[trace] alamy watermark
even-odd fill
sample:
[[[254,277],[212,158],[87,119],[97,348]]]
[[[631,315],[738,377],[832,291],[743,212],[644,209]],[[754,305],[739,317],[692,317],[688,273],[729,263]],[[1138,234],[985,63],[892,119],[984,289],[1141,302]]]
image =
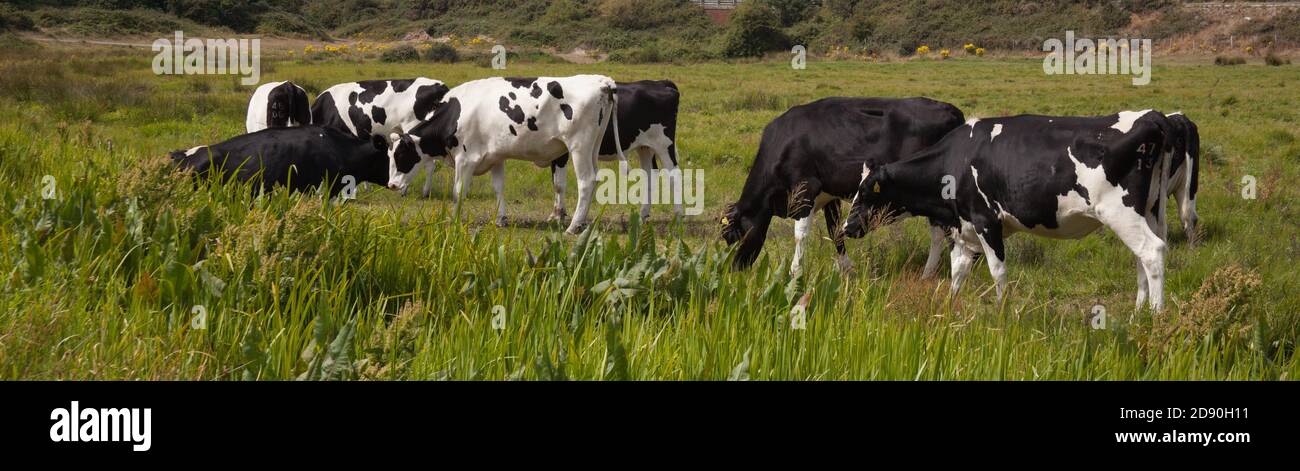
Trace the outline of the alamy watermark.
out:
[[[1066,74],[1079,75],[1133,75],[1132,84],[1136,86],[1143,86],[1149,84],[1151,79],[1151,61],[1152,43],[1151,39],[1076,39],[1073,30],[1067,30],[1064,41],[1054,38],[1044,41],[1041,51],[1049,53],[1044,57],[1043,70],[1048,75]]]
[[[240,83],[248,87],[260,83],[260,39],[255,38],[223,39],[215,39],[185,38],[183,31],[175,31],[173,38],[159,38],[152,43],[151,49],[157,53],[152,63],[152,71],[158,75],[199,75],[218,74],[241,75]]]
[[[685,215],[696,216],[703,213],[704,173],[702,169],[679,169],[663,170],[629,169],[627,162],[620,162],[618,171],[607,168],[600,168],[597,173],[597,187],[595,193],[595,201],[601,204],[626,204],[681,205]]]

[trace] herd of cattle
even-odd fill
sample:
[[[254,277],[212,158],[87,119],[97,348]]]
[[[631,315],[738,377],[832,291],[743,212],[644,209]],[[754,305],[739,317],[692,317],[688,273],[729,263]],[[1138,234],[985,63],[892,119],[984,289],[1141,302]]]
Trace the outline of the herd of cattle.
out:
[[[795,219],[795,245],[791,270],[800,271],[802,245],[817,210],[822,211],[842,268],[849,268],[843,236],[858,238],[876,227],[906,216],[926,217],[931,227],[930,249],[922,276],[935,275],[945,243],[951,243],[951,292],[957,293],[978,256],[983,253],[1001,299],[1007,287],[1005,238],[1018,231],[1058,239],[1081,238],[1106,225],[1137,256],[1137,305],[1162,309],[1166,234],[1165,197],[1174,196],[1188,240],[1195,242],[1199,139],[1196,126],[1182,114],[1144,110],[1097,117],[1018,116],[967,120],[956,106],[925,98],[856,98],[834,97],[794,107],[768,124],[738,201],[727,206],[721,219],[723,240],[739,245],[733,263],[743,269],[758,259],[772,216]],[[580,197],[567,231],[578,234],[588,222],[598,160],[622,160],[635,152],[643,168],[675,169],[678,89],[670,80],[618,83],[605,76],[487,78],[452,87],[428,78],[349,82],[325,89],[309,107],[306,91],[289,81],[259,86],[249,103],[246,134],[215,144],[171,153],[177,165],[200,174],[215,172],[265,188],[284,186],[297,191],[328,184],[336,193],[344,175],[404,192],[419,170],[427,173],[423,193],[428,197],[437,161],[454,166],[453,197],[458,207],[471,178],[491,171],[498,205],[497,224],[505,225],[504,160],[525,160],[551,169],[556,202],[550,220],[564,221],[565,166],[572,160]],[[841,218],[839,200],[852,200],[847,216]],[[648,217],[648,201],[640,210]]]

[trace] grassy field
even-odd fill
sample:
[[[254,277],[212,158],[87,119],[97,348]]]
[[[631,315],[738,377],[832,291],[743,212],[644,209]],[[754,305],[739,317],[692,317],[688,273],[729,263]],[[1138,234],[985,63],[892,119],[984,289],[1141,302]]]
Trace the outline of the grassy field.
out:
[[[1148,87],[1133,87],[1125,76],[1044,76],[1039,60],[965,58],[881,63],[811,61],[806,70],[792,70],[785,61],[667,65],[511,63],[507,76],[603,73],[620,80],[671,78],[683,90],[679,134],[684,167],[705,171],[705,214],[674,225],[667,207],[656,207],[647,225],[634,220],[632,207],[596,206],[601,219],[588,234],[577,238],[543,222],[550,206],[549,173],[528,163],[507,167],[510,228],[493,227],[494,204],[487,176],[476,179],[464,222],[451,220],[446,167],[439,169],[433,198],[404,197],[370,185],[347,204],[280,192],[255,200],[239,188],[191,184],[167,170],[163,152],[224,140],[241,132],[249,93],[233,76],[154,76],[147,50],[44,48],[0,52],[0,227],[0,379],[1071,379],[1296,379],[1300,369],[1295,347],[1300,328],[1300,237],[1296,182],[1300,174],[1300,78],[1295,68],[1159,62]],[[946,272],[937,280],[919,279],[927,242],[922,221],[906,221],[849,243],[857,272],[845,277],[833,269],[831,245],[819,223],[808,246],[803,278],[790,279],[791,221],[776,221],[759,264],[745,272],[729,271],[715,216],[737,196],[765,124],[790,106],[831,95],[926,96],[956,104],[971,118],[1024,113],[1086,115],[1129,109],[1182,110],[1200,125],[1204,157],[1199,203],[1203,244],[1191,248],[1177,223],[1172,224],[1165,313],[1156,316],[1132,310],[1136,287],[1133,255],[1109,232],[1074,242],[1017,236],[1008,243],[1011,289],[1006,303],[997,303],[982,262],[957,300],[948,302]],[[314,93],[336,82],[423,75],[454,84],[500,72],[468,64],[443,65],[300,61],[274,56],[264,59],[263,80],[294,80]],[[1098,304],[1108,313],[1105,330],[1090,329],[1088,317]],[[791,310],[806,298],[805,328],[792,328]],[[1256,181],[1256,199],[1242,198],[1242,180]]]

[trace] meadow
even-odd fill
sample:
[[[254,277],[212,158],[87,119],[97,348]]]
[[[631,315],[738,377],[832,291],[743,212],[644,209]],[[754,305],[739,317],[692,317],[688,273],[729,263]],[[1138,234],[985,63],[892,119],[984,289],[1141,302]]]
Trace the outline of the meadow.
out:
[[[548,170],[513,161],[507,169],[510,228],[494,227],[495,206],[487,176],[477,178],[461,221],[452,217],[446,167],[435,173],[435,193],[428,199],[364,185],[354,201],[336,202],[319,195],[278,192],[259,198],[227,182],[194,183],[168,169],[165,153],[242,134],[249,93],[236,76],[154,76],[148,50],[96,47],[48,46],[0,50],[0,267],[0,379],[237,379],[926,380],[1286,380],[1300,374],[1295,348],[1300,328],[1300,210],[1295,182],[1300,173],[1300,77],[1294,66],[1213,66],[1209,60],[1157,60],[1150,86],[1134,87],[1127,76],[1045,76],[1039,59],[969,57],[876,62],[810,60],[806,70],[792,70],[787,60],[634,65],[511,61],[504,76],[602,74],[621,80],[672,79],[683,92],[678,135],[683,167],[705,171],[705,214],[674,223],[669,207],[654,207],[650,221],[638,221],[631,206],[596,206],[599,221],[581,237],[544,222],[552,201]],[[789,107],[825,96],[926,96],[953,103],[970,118],[1020,114],[1097,115],[1128,109],[1182,110],[1200,126],[1203,157],[1198,206],[1203,230],[1195,248],[1171,217],[1165,313],[1133,310],[1136,280],[1133,255],[1109,232],[1070,242],[1017,236],[1008,241],[1009,295],[999,304],[982,261],[956,300],[947,296],[946,260],[938,280],[920,280],[927,239],[922,221],[905,221],[849,242],[853,273],[836,271],[824,226],[816,223],[800,277],[788,275],[793,223],[777,220],[758,264],[744,272],[730,270],[716,215],[737,196],[765,124]],[[503,73],[473,64],[393,64],[370,61],[312,60],[273,54],[263,59],[262,80],[293,80],[314,93],[345,80],[426,76],[454,84]],[[1090,316],[1105,311],[1105,329],[1093,329]],[[1243,197],[1243,180],[1253,183],[1253,199]],[[571,180],[568,194],[571,211],[577,191]]]

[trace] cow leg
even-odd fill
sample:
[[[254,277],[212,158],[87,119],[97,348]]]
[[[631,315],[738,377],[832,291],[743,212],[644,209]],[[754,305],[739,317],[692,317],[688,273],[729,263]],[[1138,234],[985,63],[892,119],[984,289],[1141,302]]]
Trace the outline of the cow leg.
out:
[[[437,165],[437,159],[430,159],[425,169],[425,183],[422,189],[422,196],[425,198],[429,198],[431,194],[434,182],[434,175]]]
[[[640,168],[644,171],[647,179],[646,192],[641,196],[645,199],[641,203],[640,217],[642,221],[648,221],[650,216],[651,203],[656,200],[654,190],[657,185],[657,181],[652,171],[654,167],[654,153],[650,149],[640,146],[637,150]]]
[[[790,270],[792,274],[796,274],[800,272],[801,266],[800,266],[803,248],[802,243],[804,239],[810,231],[812,224],[812,214],[795,221],[794,230],[794,234],[795,240],[793,257]]]
[[[498,227],[507,227],[506,208],[506,203],[504,195],[505,175],[505,165],[503,161],[492,169],[492,184],[497,201],[498,209],[498,213],[496,223]]]
[[[976,252],[967,241],[965,241],[959,232],[954,241],[953,247],[950,253],[951,277],[950,294],[955,297],[958,293],[963,283],[970,273],[975,259]]]
[[[1007,280],[1005,264],[1005,252],[1002,228],[998,222],[994,222],[993,225],[987,227],[980,233],[979,238],[991,275],[995,282],[998,301],[1003,301],[1007,284]]]
[[[836,252],[836,262],[841,273],[847,274],[852,272],[852,262],[847,256],[844,237],[840,223],[840,199],[833,199],[826,202],[823,208],[827,231],[835,246]]]
[[[802,254],[802,242],[811,229],[811,219],[817,209],[817,197],[820,193],[821,182],[814,177],[796,184],[788,199],[787,215],[795,221],[794,234],[795,240],[793,257],[791,267],[791,274],[799,273]]]
[[[570,234],[580,234],[588,223],[588,214],[593,200],[596,182],[596,148],[588,143],[594,140],[588,136],[576,136],[574,145],[570,145],[570,153],[578,186],[579,200],[572,218],[566,232]]]
[[[566,166],[569,160],[568,155],[566,155],[552,162],[551,166],[552,180],[555,197],[555,199],[552,213],[547,217],[547,222],[554,222],[563,223],[568,217],[565,205],[564,193],[566,192],[567,186]]]
[[[472,159],[462,153],[461,157],[456,159],[453,197],[454,203],[454,213],[456,218],[459,219],[461,212],[461,204],[463,199],[467,197],[469,193],[470,183],[473,176],[473,166],[477,159]]]
[[[946,238],[945,232],[941,227],[932,225],[930,228],[930,240],[929,253],[922,274],[922,279],[928,279],[937,275],[941,254]]]
[[[1198,218],[1196,207],[1195,195],[1191,194],[1191,173],[1190,168],[1193,164],[1189,157],[1175,174],[1172,180],[1175,186],[1174,199],[1178,208],[1184,231],[1190,245],[1196,245],[1196,229]]]
[[[674,206],[674,214],[679,218],[684,215],[682,199],[677,196],[683,192],[680,172],[677,165],[669,152],[667,147],[658,147],[653,151],[656,156],[659,167],[664,174],[668,175],[668,184],[664,191],[668,192],[667,195],[672,198]]]
[[[1115,210],[1099,214],[1100,218],[1125,244],[1137,256],[1138,280],[1138,291],[1135,305],[1140,309],[1145,300],[1156,313],[1162,309],[1163,303],[1164,259],[1166,244],[1152,227],[1155,217],[1145,218],[1125,206]]]

